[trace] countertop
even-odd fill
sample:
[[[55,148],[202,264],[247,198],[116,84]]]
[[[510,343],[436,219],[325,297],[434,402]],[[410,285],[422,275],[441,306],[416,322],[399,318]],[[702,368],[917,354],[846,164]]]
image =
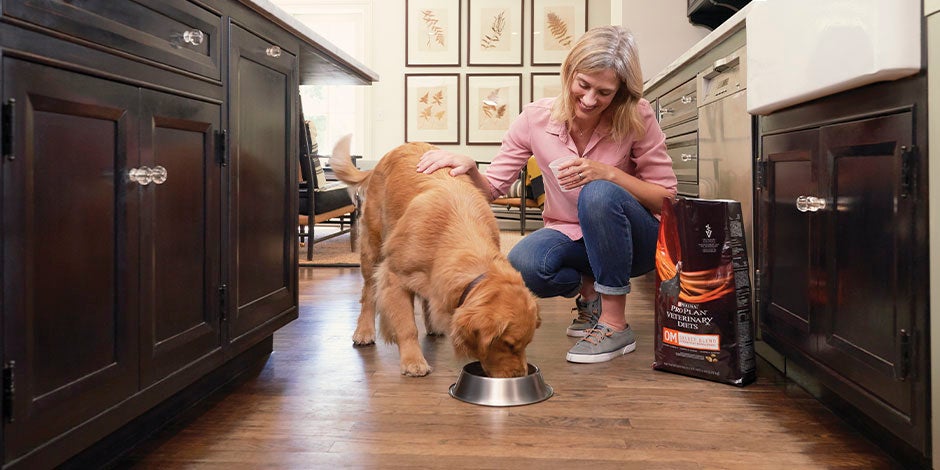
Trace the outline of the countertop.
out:
[[[670,77],[685,65],[702,56],[710,50],[712,46],[719,43],[745,27],[745,18],[753,3],[749,3],[741,9],[693,46],[655,76],[645,82],[644,87],[644,91],[651,89]]]
[[[243,4],[284,28],[301,40],[300,65],[300,85],[325,84],[340,84],[369,85],[379,80],[378,74],[371,70],[344,51],[331,43],[279,7],[267,0],[240,0]]]

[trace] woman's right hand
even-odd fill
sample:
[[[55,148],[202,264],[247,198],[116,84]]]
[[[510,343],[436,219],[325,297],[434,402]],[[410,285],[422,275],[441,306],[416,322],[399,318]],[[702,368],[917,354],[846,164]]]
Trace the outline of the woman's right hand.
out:
[[[441,168],[451,167],[450,175],[455,176],[463,174],[467,174],[472,170],[477,169],[476,162],[469,156],[455,154],[444,150],[436,149],[425,152],[419,160],[417,167],[417,172],[430,174]]]

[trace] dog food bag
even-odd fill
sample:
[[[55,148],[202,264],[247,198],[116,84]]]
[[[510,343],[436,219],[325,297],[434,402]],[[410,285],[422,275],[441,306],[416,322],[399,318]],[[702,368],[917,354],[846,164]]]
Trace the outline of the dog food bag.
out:
[[[736,200],[681,199],[664,201],[656,250],[655,350],[653,368],[734,385],[745,385],[755,380],[756,372],[753,339],[753,322],[748,262],[744,236],[741,206]]]

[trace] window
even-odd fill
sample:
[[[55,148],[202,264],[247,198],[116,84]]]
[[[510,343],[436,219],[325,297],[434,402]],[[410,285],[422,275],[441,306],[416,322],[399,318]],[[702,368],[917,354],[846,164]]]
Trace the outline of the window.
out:
[[[367,87],[348,85],[301,85],[300,92],[304,117],[316,126],[319,152],[328,156],[338,138],[350,133],[354,134],[352,154],[363,154],[363,142],[371,142],[371,136],[365,124],[367,93]],[[372,0],[359,1],[341,0],[274,0],[276,4],[313,31],[363,64],[367,64],[371,55],[369,38],[366,32],[371,30],[371,16]]]

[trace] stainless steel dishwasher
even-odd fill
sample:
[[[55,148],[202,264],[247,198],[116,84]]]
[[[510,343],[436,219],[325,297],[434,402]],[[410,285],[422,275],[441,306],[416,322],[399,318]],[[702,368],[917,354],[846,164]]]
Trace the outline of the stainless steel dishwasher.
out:
[[[749,262],[753,280],[754,261],[753,252],[753,175],[754,160],[752,138],[753,119],[746,109],[746,55],[745,46],[718,60],[711,67],[697,74],[698,123],[698,180],[700,197],[711,199],[731,199],[741,202]]]

